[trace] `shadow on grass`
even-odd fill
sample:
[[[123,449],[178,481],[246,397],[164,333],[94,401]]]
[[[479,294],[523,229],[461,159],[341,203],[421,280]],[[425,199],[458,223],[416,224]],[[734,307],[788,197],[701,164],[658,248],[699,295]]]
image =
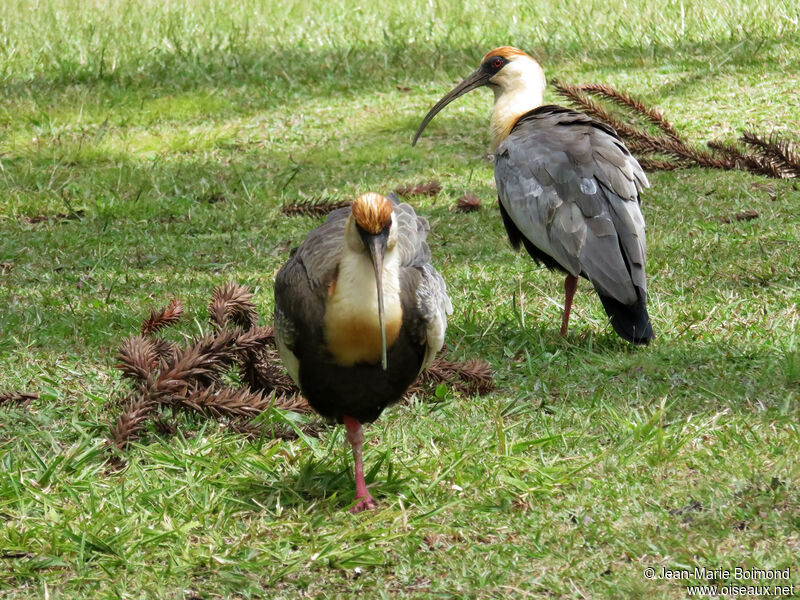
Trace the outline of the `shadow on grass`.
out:
[[[240,100],[250,111],[255,96],[262,107],[284,102],[293,95],[308,99],[388,87],[398,83],[426,85],[433,79],[461,79],[474,68],[488,48],[472,46],[454,47],[442,44],[426,45],[401,43],[388,39],[378,45],[331,48],[311,55],[304,49],[267,45],[236,53],[203,50],[178,53],[151,52],[127,64],[119,64],[111,74],[100,56],[90,56],[84,64],[63,64],[59,74],[7,79],[0,88],[7,101],[12,103],[22,98],[32,98],[39,107],[49,107],[80,87],[91,88],[97,101],[136,93],[145,97],[165,96],[200,89],[240,89]],[[539,46],[525,49],[544,63],[548,73],[554,74],[576,62],[589,68],[625,71],[671,65],[701,70],[702,74],[685,80],[669,92],[701,85],[716,74],[721,66],[751,67],[759,57],[776,51],[782,46],[800,44],[800,36],[791,34],[753,39],[742,36],[721,41],[697,42],[687,41],[670,46],[659,44],[588,49],[572,44],[554,48]]]
[[[331,462],[337,460],[334,456],[317,459],[310,452],[296,470],[284,473],[280,478],[269,484],[261,483],[254,477],[231,489],[230,492],[238,496],[242,503],[251,505],[256,512],[264,506],[274,506],[278,504],[285,508],[294,508],[303,511],[314,503],[325,503],[334,511],[345,511],[354,504],[355,488],[352,457],[348,447],[344,455],[346,465],[340,470],[331,469]],[[377,452],[369,447],[365,454],[365,479],[370,492],[380,506],[383,499],[393,499],[406,488],[409,480],[399,478],[394,468],[388,451]],[[383,466],[387,466],[384,473],[379,472]]]

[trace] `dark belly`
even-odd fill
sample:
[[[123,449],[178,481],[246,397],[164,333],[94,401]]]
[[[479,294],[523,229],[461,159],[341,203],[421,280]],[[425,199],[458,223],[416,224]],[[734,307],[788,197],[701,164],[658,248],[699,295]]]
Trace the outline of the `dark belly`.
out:
[[[411,340],[401,333],[387,353],[387,371],[382,370],[380,363],[360,363],[345,367],[334,364],[328,352],[320,345],[300,351],[299,360],[299,383],[303,393],[313,408],[322,415],[340,422],[343,416],[350,416],[363,423],[374,421],[387,406],[399,400],[418,374],[424,355],[425,347]]]

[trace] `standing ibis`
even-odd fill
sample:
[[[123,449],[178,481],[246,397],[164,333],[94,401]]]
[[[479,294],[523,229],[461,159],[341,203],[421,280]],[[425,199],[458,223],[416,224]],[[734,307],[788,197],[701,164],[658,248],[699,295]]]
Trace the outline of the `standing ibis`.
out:
[[[326,418],[344,423],[355,461],[356,503],[350,511],[357,512],[377,506],[365,484],[362,461],[363,423],[373,422],[389,404],[396,402],[441,349],[444,341],[447,314],[453,312],[444,281],[430,263],[430,251],[426,241],[429,225],[408,205],[372,192],[358,197],[350,207],[331,212],[324,224],[310,232],[277,275],[275,286],[275,338],[284,365],[313,408]]]
[[[545,79],[541,66],[529,55],[513,47],[500,47],[486,54],[478,68],[432,107],[422,122],[413,140],[414,145],[425,127],[441,109],[460,96],[478,87],[488,86],[494,91],[494,108],[490,123],[491,145],[495,159],[495,178],[501,214],[511,244],[518,250],[522,243],[534,261],[566,273],[564,306],[561,334],[566,337],[571,306],[579,275],[589,280],[597,292],[614,329],[621,338],[636,344],[647,344],[654,336],[646,306],[646,246],[644,221],[640,208],[639,191],[650,185],[641,167],[612,128],[581,113],[555,105],[542,105]]]

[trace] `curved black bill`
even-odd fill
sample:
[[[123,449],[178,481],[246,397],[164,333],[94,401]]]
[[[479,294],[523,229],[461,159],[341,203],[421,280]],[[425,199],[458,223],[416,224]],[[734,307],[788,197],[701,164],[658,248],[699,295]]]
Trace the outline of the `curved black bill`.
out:
[[[454,100],[464,94],[472,90],[487,84],[492,75],[480,68],[471,74],[443,97],[434,105],[424,118],[413,139],[412,146],[415,145],[422,132],[437,113]]]
[[[388,230],[375,235],[368,234],[361,232],[362,238],[369,253],[374,269],[377,288],[377,294],[379,325],[381,333],[381,365],[384,371],[387,369],[387,351],[386,332],[384,312],[384,302],[382,284],[383,258],[386,250],[388,235]]]

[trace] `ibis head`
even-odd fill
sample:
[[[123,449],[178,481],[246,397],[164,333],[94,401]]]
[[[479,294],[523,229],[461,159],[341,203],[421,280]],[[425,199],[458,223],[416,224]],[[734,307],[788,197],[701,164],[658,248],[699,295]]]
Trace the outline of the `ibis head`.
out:
[[[357,252],[366,252],[373,266],[377,289],[377,301],[379,325],[381,334],[381,363],[383,370],[387,370],[387,346],[383,291],[383,269],[384,259],[387,249],[392,249],[396,243],[397,230],[392,230],[393,215],[393,208],[391,202],[385,197],[376,193],[367,193],[360,196],[353,202],[351,226],[348,230],[348,243],[351,249]]]
[[[412,145],[415,145],[423,130],[439,111],[457,98],[478,87],[487,86],[494,91],[495,103],[490,128],[493,150],[508,135],[519,117],[542,104],[543,93],[546,84],[543,70],[536,60],[524,52],[516,48],[505,46],[490,51],[483,58],[479,67],[435,104],[425,117],[415,135]]]

